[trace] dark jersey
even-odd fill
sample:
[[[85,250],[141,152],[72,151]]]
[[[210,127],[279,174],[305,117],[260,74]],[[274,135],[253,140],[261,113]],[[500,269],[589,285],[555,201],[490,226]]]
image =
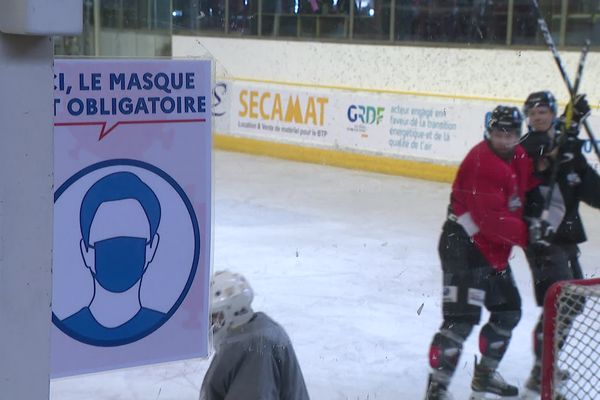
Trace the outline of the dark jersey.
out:
[[[205,376],[201,389],[200,400],[309,400],[303,376],[290,340],[283,328],[263,313],[257,312],[249,322],[238,328],[229,332],[220,345]]]
[[[576,244],[587,240],[579,212],[579,202],[583,201],[592,207],[600,208],[600,177],[593,168],[588,165],[581,151],[582,141],[571,137],[573,144],[568,152],[561,152],[558,158],[559,162],[556,180],[561,195],[564,202],[565,214],[553,238],[553,242],[559,244]],[[538,158],[546,152],[550,145],[547,132],[529,132],[525,137],[522,144],[526,151],[533,157]],[[533,199],[527,199],[526,216],[539,217],[544,207],[544,203]],[[553,161],[549,158],[545,158],[548,165],[546,173],[538,174],[542,180],[542,187],[548,187]]]
[[[482,141],[469,152],[461,164],[452,187],[450,210],[457,218],[469,213],[478,230],[473,236],[475,244],[487,261],[497,270],[504,270],[507,266],[511,250],[514,245],[523,246],[527,245],[528,235],[527,227],[522,218],[525,193],[539,184],[533,175],[533,165],[531,160],[520,146],[517,146],[511,160],[504,160],[494,153],[486,141]]]

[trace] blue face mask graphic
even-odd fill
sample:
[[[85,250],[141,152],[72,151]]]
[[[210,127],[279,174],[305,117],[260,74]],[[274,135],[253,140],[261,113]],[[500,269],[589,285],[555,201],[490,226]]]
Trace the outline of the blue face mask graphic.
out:
[[[146,247],[147,243],[145,238],[127,237],[117,237],[96,242],[93,247],[95,250],[95,278],[102,287],[111,292],[118,293],[124,292],[134,286],[141,278],[144,272],[144,268],[146,263]]]

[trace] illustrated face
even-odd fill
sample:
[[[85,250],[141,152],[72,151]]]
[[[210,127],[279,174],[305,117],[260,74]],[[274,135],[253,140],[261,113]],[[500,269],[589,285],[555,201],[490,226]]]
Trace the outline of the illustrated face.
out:
[[[554,113],[552,111],[549,107],[545,106],[538,106],[529,110],[527,114],[528,121],[528,125],[535,131],[545,131],[549,130],[555,117]]]
[[[95,215],[90,228],[89,247],[81,240],[81,252],[86,266],[100,285],[108,291],[119,293],[128,290],[140,280],[148,265],[153,259],[158,243],[158,234],[151,238],[150,227],[146,214],[138,201],[131,199],[112,201],[101,204]]]

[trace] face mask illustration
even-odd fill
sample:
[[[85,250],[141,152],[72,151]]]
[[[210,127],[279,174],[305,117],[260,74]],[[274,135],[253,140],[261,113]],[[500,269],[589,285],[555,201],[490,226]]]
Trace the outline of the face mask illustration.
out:
[[[117,237],[96,242],[92,248],[95,250],[95,277],[98,283],[105,289],[111,292],[118,293],[122,293],[134,286],[142,277],[145,270],[146,262],[146,247],[148,243],[145,238],[127,237]]]

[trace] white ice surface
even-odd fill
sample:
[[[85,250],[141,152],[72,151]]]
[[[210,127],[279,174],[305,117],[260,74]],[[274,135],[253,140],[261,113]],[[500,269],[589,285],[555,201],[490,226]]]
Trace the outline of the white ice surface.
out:
[[[246,275],[255,290],[254,309],[266,312],[284,326],[293,341],[312,400],[390,400],[423,398],[428,370],[427,352],[431,339],[441,321],[440,300],[441,276],[437,253],[437,240],[447,207],[450,185],[391,176],[222,152],[215,152],[215,219],[214,268],[238,271]],[[196,400],[208,360],[187,360],[178,362],[113,371],[55,380],[51,384],[51,400],[137,400]],[[523,299],[523,316],[499,370],[508,381],[522,385],[531,367],[530,337],[538,312],[532,294],[531,279],[521,251],[517,249],[511,262]],[[589,239],[582,247],[581,261],[587,277],[600,276],[600,213],[582,205],[582,213]],[[467,341],[451,390],[457,400],[468,398],[474,356],[477,352],[478,327]]]

